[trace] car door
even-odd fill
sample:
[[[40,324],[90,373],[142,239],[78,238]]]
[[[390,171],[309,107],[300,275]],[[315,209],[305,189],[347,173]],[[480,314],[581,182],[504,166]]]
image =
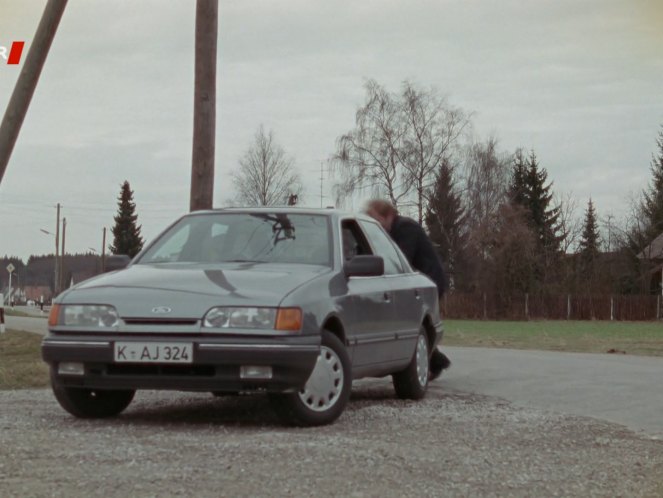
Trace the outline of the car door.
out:
[[[421,290],[416,287],[416,276],[402,256],[396,245],[377,222],[365,220],[359,220],[360,225],[368,237],[375,254],[382,256],[385,262],[385,274],[383,280],[384,292],[390,295],[389,309],[376,326],[391,336],[391,340],[382,345],[382,354],[391,361],[409,360],[413,354],[422,318],[422,300]]]
[[[363,367],[390,361],[389,345],[393,340],[395,331],[385,327],[385,322],[391,323],[394,317],[394,309],[392,305],[393,294],[387,288],[384,276],[359,277],[354,276],[347,279],[347,294],[344,300],[345,311],[351,318],[348,324],[347,334],[352,348],[353,367],[361,373]],[[353,256],[374,254],[366,236],[354,219],[346,219],[341,222],[341,233],[344,261],[349,261]]]

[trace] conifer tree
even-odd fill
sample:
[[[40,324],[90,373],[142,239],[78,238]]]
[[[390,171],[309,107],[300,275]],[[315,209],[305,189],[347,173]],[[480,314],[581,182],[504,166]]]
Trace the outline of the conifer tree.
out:
[[[454,179],[454,169],[445,159],[437,172],[435,182],[430,193],[429,201],[425,216],[425,220],[431,240],[436,244],[440,257],[450,273],[454,283],[458,284],[458,277],[461,270],[463,254],[465,253],[466,240],[465,223],[465,214],[460,195],[457,191]]]
[[[525,208],[528,204],[527,168],[527,161],[523,153],[522,149],[518,149],[515,154],[513,162],[513,166],[510,184],[509,185],[509,197],[512,202]]]
[[[559,207],[552,205],[552,183],[547,183],[547,172],[545,168],[540,168],[535,153],[531,152],[529,157],[525,157],[521,148],[515,154],[509,189],[510,202],[525,209],[528,221],[536,234],[541,248],[553,252],[559,252],[561,240],[558,234]]]
[[[641,205],[641,209],[643,217],[644,233],[647,239],[644,243],[648,244],[655,238],[663,232],[663,128],[660,132],[657,140],[658,152],[658,156],[653,156],[651,165],[652,181],[649,189],[643,192],[643,199]]]
[[[553,195],[551,191],[552,183],[546,184],[547,180],[547,172],[545,168],[540,168],[535,154],[532,150],[527,162],[527,169],[526,180],[528,197],[527,201],[532,224],[538,236],[541,246],[548,251],[557,252],[560,250],[560,239],[557,234],[558,230],[557,226],[557,222],[559,215],[559,208],[555,206],[551,205]]]
[[[581,268],[581,273],[585,276],[591,275],[595,267],[595,264],[599,254],[600,237],[598,227],[596,212],[592,201],[590,197],[584,219],[583,228],[579,245],[579,249]]]
[[[143,246],[143,239],[140,233],[142,227],[137,224],[137,216],[135,212],[136,205],[133,201],[133,193],[127,180],[122,185],[120,194],[118,198],[118,210],[117,214],[114,218],[115,224],[112,229],[112,233],[114,238],[113,243],[109,249],[114,254],[125,254],[132,258],[139,253]]]

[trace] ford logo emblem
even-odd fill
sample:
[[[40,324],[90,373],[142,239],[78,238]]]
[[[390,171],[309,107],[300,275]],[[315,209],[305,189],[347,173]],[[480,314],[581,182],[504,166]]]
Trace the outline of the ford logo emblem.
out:
[[[159,306],[161,307],[156,307],[152,309],[152,313],[159,314],[164,314],[169,313],[173,310],[171,308],[163,306]]]

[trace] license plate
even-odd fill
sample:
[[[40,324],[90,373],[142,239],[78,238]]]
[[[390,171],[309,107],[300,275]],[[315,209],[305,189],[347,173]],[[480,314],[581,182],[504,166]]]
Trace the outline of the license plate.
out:
[[[114,361],[117,363],[167,363],[188,364],[193,362],[193,347],[192,343],[188,343],[152,342],[148,343],[132,342],[115,342],[114,347]]]

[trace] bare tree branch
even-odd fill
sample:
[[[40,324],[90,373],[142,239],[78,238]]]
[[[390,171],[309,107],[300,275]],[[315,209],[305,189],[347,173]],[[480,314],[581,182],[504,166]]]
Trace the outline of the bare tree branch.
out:
[[[237,193],[236,202],[241,205],[256,206],[269,206],[281,204],[286,204],[288,197],[292,194],[300,197],[303,190],[301,178],[295,167],[293,159],[287,157],[283,148],[275,142],[274,135],[271,129],[267,135],[262,124],[255,134],[254,141],[239,162],[240,168],[231,173],[232,180]]]

